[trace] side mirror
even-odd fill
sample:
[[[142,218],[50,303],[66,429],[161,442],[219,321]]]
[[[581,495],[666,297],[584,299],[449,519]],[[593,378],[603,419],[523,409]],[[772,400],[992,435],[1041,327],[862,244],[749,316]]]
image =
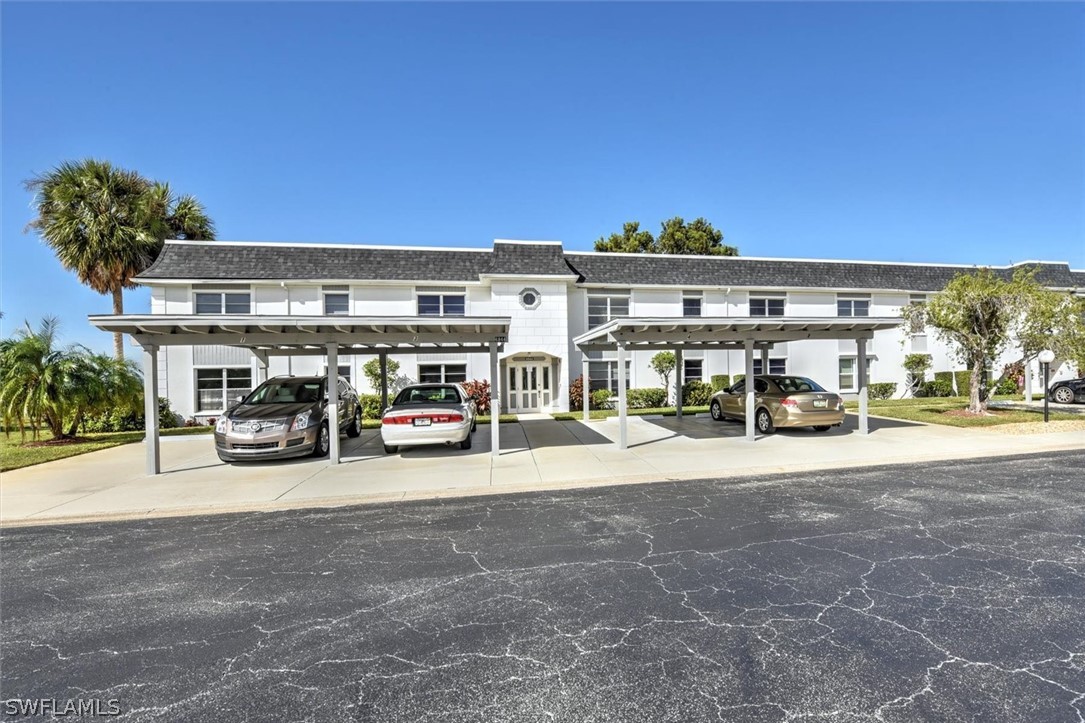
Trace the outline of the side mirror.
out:
[[[245,396],[243,395],[238,395],[236,398],[236,402],[241,403],[245,398]]]

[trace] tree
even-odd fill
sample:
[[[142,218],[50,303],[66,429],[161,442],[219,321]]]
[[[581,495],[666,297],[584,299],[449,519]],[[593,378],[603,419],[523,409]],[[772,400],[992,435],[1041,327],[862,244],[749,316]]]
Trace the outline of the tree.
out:
[[[3,366],[0,382],[0,406],[7,431],[14,422],[25,439],[25,427],[28,422],[36,439],[39,426],[45,424],[57,439],[74,435],[85,415],[117,407],[138,409],[142,400],[142,381],[133,363],[94,353],[84,347],[76,345],[62,348],[58,346],[58,321],[54,318],[45,318],[35,331],[28,323],[14,337],[0,342],[0,360]]]
[[[1065,358],[1075,358],[1085,346],[1085,323],[1082,318],[1085,307],[1080,299],[1044,288],[1035,281],[1036,270],[1021,267],[1008,280],[985,268],[956,275],[943,290],[932,296],[928,302],[903,306],[900,313],[908,326],[933,326],[941,339],[953,345],[959,357],[971,370],[968,410],[976,415],[986,413],[988,390],[985,383],[987,369],[1013,340],[1022,347],[1022,360],[1032,359],[1044,348],[1051,348]]]
[[[25,187],[35,195],[36,218],[28,224],[55,253],[63,266],[77,275],[80,281],[99,293],[112,295],[114,314],[123,314],[123,289],[137,287],[131,280],[150,265],[160,252],[166,238],[209,240],[214,238],[214,226],[201,204],[192,196],[175,196],[167,184],[151,181],[132,171],[115,167],[107,161],[86,160],[65,162],[52,170],[28,180]],[[119,360],[124,359],[123,334],[114,333],[114,356]]]
[[[362,367],[363,373],[372,388],[376,393],[380,393],[381,389],[381,381],[380,362],[379,358],[375,358],[366,362]],[[389,358],[386,361],[387,378],[390,389],[394,388],[394,382],[397,378],[400,365],[397,361]]]
[[[670,386],[669,382],[670,376],[676,368],[677,361],[674,352],[670,351],[661,351],[653,356],[650,361],[651,368],[659,375],[669,398],[670,394]]]
[[[640,231],[639,222],[628,222],[623,225],[623,232],[598,239],[594,247],[597,252],[693,255],[713,255],[738,256],[738,248],[722,244],[723,234],[703,218],[698,218],[688,224],[679,216],[662,222],[659,237],[654,237],[649,231]]]

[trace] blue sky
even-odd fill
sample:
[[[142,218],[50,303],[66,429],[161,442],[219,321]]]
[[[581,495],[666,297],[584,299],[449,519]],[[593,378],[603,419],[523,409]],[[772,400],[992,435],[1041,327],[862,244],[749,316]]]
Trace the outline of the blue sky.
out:
[[[32,214],[22,181],[68,158],[103,157],[199,196],[226,239],[486,247],[495,238],[561,239],[568,248],[583,249],[631,219],[656,231],[663,218],[706,216],[743,255],[995,264],[1038,258],[1085,264],[1085,4],[966,3],[420,4],[2,3],[2,329],[49,314],[62,317],[67,339],[108,351],[111,338],[88,327],[86,314],[110,312],[109,298],[84,289],[25,226]],[[146,291],[126,294],[126,311],[147,311]]]

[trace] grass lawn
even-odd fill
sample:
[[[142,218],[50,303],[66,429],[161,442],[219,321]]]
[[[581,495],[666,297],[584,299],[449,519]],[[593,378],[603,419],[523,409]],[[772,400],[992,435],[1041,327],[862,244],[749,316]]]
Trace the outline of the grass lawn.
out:
[[[88,441],[54,446],[22,446],[18,432],[12,432],[10,436],[0,434],[0,472],[12,470],[130,443],[141,442],[144,437],[144,431],[130,431],[132,432],[90,433],[80,436]],[[161,436],[176,436],[210,434],[214,428],[207,426],[167,429],[161,430]],[[47,431],[43,430],[38,441],[46,441],[52,439],[52,435]],[[31,441],[28,431],[27,442]]]
[[[950,412],[959,412],[967,408],[968,397],[950,397],[948,398],[931,398],[884,400],[870,400],[869,405],[869,414],[876,416],[887,417],[904,420],[961,427],[982,427],[1043,421],[1042,411],[1014,410],[1001,410],[991,409],[988,416],[960,416]],[[1080,416],[1058,412],[1051,412],[1050,420],[1070,420],[1081,419]],[[845,403],[846,408],[853,411],[858,409],[858,402],[849,401]],[[1021,400],[1021,395],[993,399],[995,400]]]

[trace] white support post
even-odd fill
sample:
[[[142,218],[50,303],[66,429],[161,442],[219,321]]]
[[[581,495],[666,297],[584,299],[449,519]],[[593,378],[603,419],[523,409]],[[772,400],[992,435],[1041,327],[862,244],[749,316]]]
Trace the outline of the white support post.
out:
[[[1025,362],[1024,367],[1024,399],[1026,403],[1032,401],[1033,389],[1033,383],[1032,362],[1030,360]]]
[[[145,431],[146,473],[149,477],[161,473],[159,433],[158,382],[158,347],[154,345],[143,345],[143,365],[145,408]]]
[[[490,411],[491,421],[490,425],[491,439],[491,457],[497,457],[500,453],[500,434],[499,430],[500,424],[500,389],[498,347],[497,341],[490,341],[489,346],[490,378]]]
[[[753,363],[754,359],[754,340],[744,340],[745,372],[744,381],[746,393],[745,402],[745,416],[746,440],[752,442],[756,440],[756,433],[754,416],[755,410],[755,384]]]
[[[384,411],[388,406],[388,378],[387,352],[379,352],[380,383],[381,385],[380,396],[381,410],[382,416]]]
[[[269,358],[266,351],[261,351],[253,350],[253,353],[257,360],[257,373],[258,383],[262,383],[268,381]]]
[[[680,347],[675,350],[676,365],[675,370],[675,386],[676,408],[676,419],[681,421],[683,414],[682,401],[683,376],[684,368],[683,351]]]
[[[867,340],[860,337],[857,341],[857,369],[859,412],[859,433],[863,435],[869,434],[868,411],[867,346]]]
[[[761,368],[761,373],[765,375],[769,374],[769,349],[767,346],[761,348],[760,352]]]
[[[627,401],[626,386],[627,382],[626,365],[627,353],[624,341],[617,344],[618,388],[619,447],[622,451],[627,448]]]
[[[338,343],[333,342],[326,344],[327,356],[328,380],[327,384],[328,404],[328,428],[330,443],[329,462],[335,466],[340,463],[339,411],[338,376]]]
[[[583,421],[586,422],[590,421],[590,381],[589,377],[590,371],[590,361],[586,354],[583,355],[582,380],[582,407]]]

